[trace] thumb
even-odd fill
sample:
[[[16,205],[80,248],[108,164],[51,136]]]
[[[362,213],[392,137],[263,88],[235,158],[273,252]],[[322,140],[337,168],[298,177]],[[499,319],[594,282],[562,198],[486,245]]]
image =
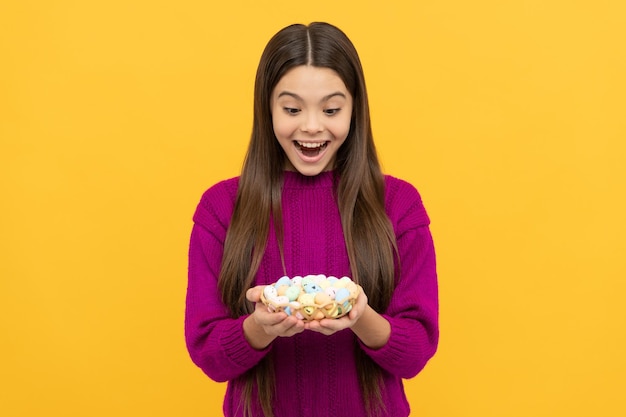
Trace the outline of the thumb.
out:
[[[251,302],[255,303],[260,301],[261,294],[264,286],[256,286],[247,290],[246,295],[247,300]]]

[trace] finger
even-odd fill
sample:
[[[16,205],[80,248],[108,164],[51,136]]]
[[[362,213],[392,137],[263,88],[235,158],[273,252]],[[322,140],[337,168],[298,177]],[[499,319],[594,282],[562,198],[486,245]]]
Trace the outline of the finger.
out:
[[[247,300],[253,302],[259,302],[260,300],[261,294],[263,290],[264,286],[256,286],[247,290],[246,295]]]
[[[340,319],[323,319],[317,322],[312,326],[314,330],[326,335],[330,335],[340,330],[350,327],[350,321],[346,318]]]
[[[320,329],[319,321],[315,320],[311,321],[309,321],[305,322],[305,327],[307,330],[318,331],[319,333]]]
[[[307,322],[305,325],[306,329],[320,333],[327,335],[329,335],[329,330],[321,326],[319,321],[318,320],[314,320],[310,322]],[[334,332],[330,332],[331,335]]]
[[[348,318],[349,316],[350,320],[354,320],[358,318],[359,314],[359,310],[357,306],[355,305],[354,305],[348,314]]]
[[[286,326],[286,330],[285,332],[290,335],[293,335],[301,332],[304,331],[305,327],[305,323],[303,321],[290,316],[285,320],[284,321],[284,325]]]
[[[264,326],[275,326],[281,324],[288,316],[283,312],[270,312],[265,306],[261,304],[257,304],[257,308],[255,310],[256,319],[258,323]]]
[[[282,320],[274,325],[268,326],[268,331],[278,336],[285,336],[289,337],[304,330],[304,323],[296,318],[291,316],[287,316]]]

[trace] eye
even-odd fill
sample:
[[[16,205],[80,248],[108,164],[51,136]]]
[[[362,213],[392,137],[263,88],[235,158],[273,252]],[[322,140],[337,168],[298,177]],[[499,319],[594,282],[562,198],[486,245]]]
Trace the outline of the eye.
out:
[[[341,109],[339,108],[333,108],[331,109],[326,109],[323,111],[326,115],[331,116],[332,116],[338,113]]]
[[[285,107],[283,108],[286,113],[291,115],[295,115],[299,113],[300,111],[301,110],[297,108]]]

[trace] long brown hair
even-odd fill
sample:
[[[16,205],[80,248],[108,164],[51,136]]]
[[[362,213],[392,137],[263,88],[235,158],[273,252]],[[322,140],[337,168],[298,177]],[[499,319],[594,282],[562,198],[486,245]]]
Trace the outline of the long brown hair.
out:
[[[326,23],[317,22],[307,25],[291,25],[281,30],[270,39],[261,57],[255,79],[253,128],[239,183],[238,196],[224,246],[224,253],[219,279],[219,288],[224,302],[229,308],[233,317],[251,313],[252,306],[245,298],[245,292],[253,283],[266,247],[270,224],[274,225],[282,257],[282,236],[281,189],[286,157],[274,135],[270,107],[271,94],[279,80],[292,68],[302,65],[330,68],[338,74],[353,97],[353,109],[350,131],[347,138],[337,154],[335,169],[337,174],[336,195],[353,279],[363,287],[372,308],[382,314],[387,308],[394,288],[397,249],[393,229],[384,209],[384,179],[374,145],[364,75],[356,49],[346,35],[336,27]],[[243,404],[247,413],[251,413],[252,390],[256,383],[262,409],[266,417],[273,417],[272,402],[275,384],[273,366],[269,355],[244,376]],[[366,408],[376,413],[384,408],[382,401],[382,370],[357,346],[357,360],[361,388]]]

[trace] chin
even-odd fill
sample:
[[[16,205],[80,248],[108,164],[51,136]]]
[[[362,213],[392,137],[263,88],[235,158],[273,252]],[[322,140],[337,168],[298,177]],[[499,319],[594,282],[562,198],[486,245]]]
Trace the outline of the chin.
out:
[[[303,168],[296,167],[296,171],[305,176],[315,176],[326,170],[322,168],[306,167],[301,167]]]
[[[302,162],[296,155],[296,161],[288,157],[288,163],[285,169],[290,171],[294,171],[299,173],[304,176],[315,176],[321,173],[330,169],[329,166],[332,165],[327,162],[320,160],[313,164],[309,164]]]

